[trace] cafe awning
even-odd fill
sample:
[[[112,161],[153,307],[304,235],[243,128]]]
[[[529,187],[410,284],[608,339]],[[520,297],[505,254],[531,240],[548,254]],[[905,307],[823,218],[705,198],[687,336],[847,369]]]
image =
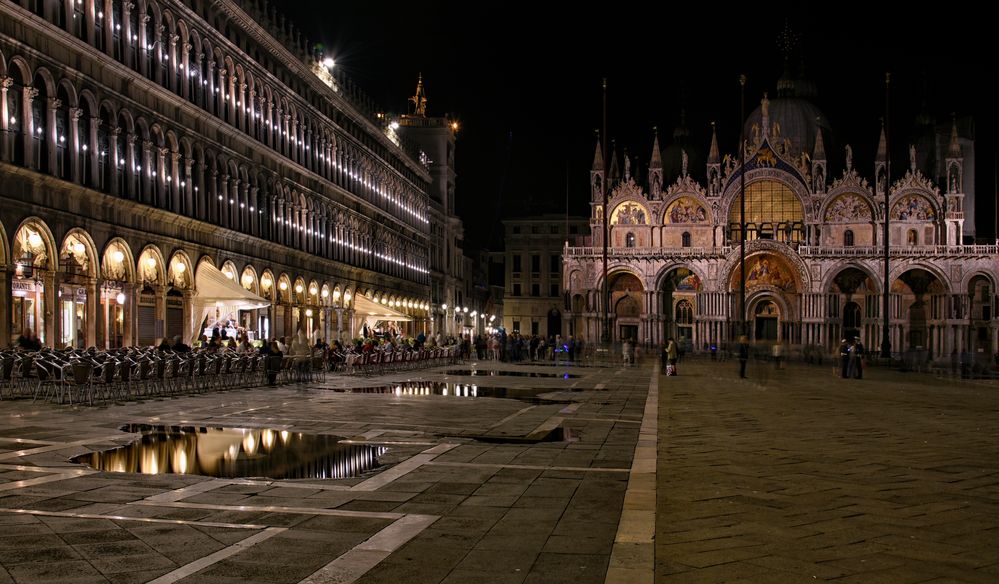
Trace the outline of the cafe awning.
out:
[[[239,310],[250,310],[264,308],[270,305],[269,301],[245,289],[232,279],[228,278],[214,266],[205,261],[198,267],[195,277],[195,291],[192,301],[193,305],[191,315],[192,320],[187,338],[192,341],[197,339],[200,333],[198,329],[206,317],[213,313],[217,309],[222,316],[235,313]]]
[[[358,294],[353,297],[354,306],[357,316],[362,318],[371,325],[379,321],[404,322],[412,322],[413,318],[386,305],[375,302],[363,295]]]

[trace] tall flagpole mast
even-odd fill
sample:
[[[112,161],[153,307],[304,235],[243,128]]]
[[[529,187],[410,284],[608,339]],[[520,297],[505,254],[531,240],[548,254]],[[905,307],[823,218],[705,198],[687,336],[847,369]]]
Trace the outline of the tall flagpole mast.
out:
[[[746,317],[746,224],[745,181],[746,175],[745,162],[745,92],[746,76],[741,74],[739,78],[740,90],[740,141],[739,145],[740,159],[740,274],[739,316],[738,323],[739,328],[738,335],[748,335],[748,323]]]
[[[608,204],[609,182],[605,171],[603,186],[602,215],[602,307],[601,317],[602,323],[601,343],[609,343],[611,339],[609,315],[608,251],[608,239],[609,235],[608,220]],[[604,158],[604,168],[608,170],[607,161],[607,79],[603,77],[602,84],[603,96],[602,119],[602,154]]]
[[[890,73],[886,73],[885,78],[885,142],[886,146],[885,165],[885,181],[884,192],[885,202],[883,224],[884,266],[883,301],[883,324],[881,350],[881,358],[891,359],[890,322],[890,265],[889,261],[890,251],[890,233],[889,229],[890,207],[891,175],[890,106]]]

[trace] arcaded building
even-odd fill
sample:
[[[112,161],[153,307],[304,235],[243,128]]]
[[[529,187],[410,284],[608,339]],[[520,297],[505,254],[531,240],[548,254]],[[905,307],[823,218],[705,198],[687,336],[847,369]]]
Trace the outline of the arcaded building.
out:
[[[744,185],[746,214],[746,316],[750,338],[833,349],[844,338],[859,337],[869,349],[881,345],[883,290],[889,287],[891,345],[894,352],[921,348],[934,357],[965,351],[991,356],[999,346],[996,287],[999,270],[999,248],[994,245],[965,245],[965,237],[975,233],[965,222],[974,206],[972,160],[964,158],[974,145],[956,121],[937,132],[943,138],[910,145],[907,164],[887,174],[884,130],[874,160],[854,160],[852,148],[841,141],[836,153],[827,149],[833,137],[822,113],[809,101],[793,95],[793,85],[786,85],[778,98],[764,100],[746,122],[745,165],[737,152],[722,156],[715,134],[706,152],[674,148],[668,160],[655,138],[646,175],[637,181],[628,158],[619,166],[616,151],[608,168],[598,145],[591,173],[591,245],[566,248],[564,278],[570,299],[572,327],[590,341],[601,339],[603,196],[609,190],[609,319],[612,338],[659,344],[671,335],[695,349],[734,339],[739,319],[741,200]],[[884,279],[883,235],[886,207],[890,226],[890,276]],[[694,180],[688,160],[704,160],[702,180]],[[663,168],[672,164],[675,178],[666,179]]]
[[[359,307],[391,315],[411,331],[431,329],[429,190],[433,182],[427,156],[395,131],[399,128],[338,73],[331,61],[310,52],[303,37],[261,1],[191,0],[29,0],[0,3],[0,325],[3,346],[30,327],[50,346],[109,347],[152,344],[158,337],[183,336],[188,343],[203,325],[222,318],[263,338],[306,332],[326,337],[355,335]],[[435,213],[447,216],[453,205]]]

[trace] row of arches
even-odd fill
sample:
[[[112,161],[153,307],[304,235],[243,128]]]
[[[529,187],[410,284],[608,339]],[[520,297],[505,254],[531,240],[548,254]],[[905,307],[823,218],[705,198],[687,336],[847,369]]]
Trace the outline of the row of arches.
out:
[[[241,316],[241,325],[263,338],[294,334],[297,330],[325,332],[327,336],[350,329],[354,296],[360,295],[416,318],[426,318],[430,308],[428,300],[346,281],[334,281],[314,275],[298,274],[275,267],[203,255],[199,257],[183,248],[168,250],[151,242],[140,246],[121,237],[111,237],[99,244],[84,228],[70,228],[58,238],[41,218],[29,217],[16,227],[8,240],[4,226],[0,223],[0,261],[10,268],[10,296],[5,300],[10,316],[9,341],[32,329],[48,346],[98,346],[110,348],[134,344],[149,345],[157,338],[187,335],[192,299],[198,294],[196,275],[204,263],[216,268],[232,281],[271,302],[272,307]],[[346,312],[331,319],[334,310]]]
[[[205,142],[202,138],[133,112],[88,87],[79,88],[67,76],[57,80],[45,66],[32,71],[25,59],[14,56],[7,63],[0,52],[0,77],[9,74],[0,90],[3,159],[18,165],[26,166],[93,189],[254,236],[340,262],[423,283],[428,282],[427,253],[423,242],[375,225],[371,219],[314,194],[262,168]]]
[[[773,251],[757,251],[747,256],[747,316],[751,339],[834,348],[841,338],[860,337],[868,348],[880,344],[883,301],[882,283],[875,271],[863,263],[845,262],[828,271],[818,291],[813,291],[806,272],[800,271],[789,258]],[[737,261],[727,269],[720,288],[704,285],[703,270],[698,264],[673,264],[662,268],[655,278],[648,279],[622,264],[611,269],[608,280],[612,338],[658,343],[671,336],[685,342],[691,349],[734,339],[733,323],[739,320],[738,296],[741,267]],[[924,349],[937,357],[955,351],[980,352],[988,357],[999,347],[999,321],[995,318],[999,303],[994,275],[987,271],[970,271],[956,287],[934,266],[919,262],[910,262],[894,270],[890,290],[891,343],[895,350]],[[601,283],[588,287],[579,270],[569,274],[570,328],[565,332],[600,339]]]
[[[24,7],[88,44],[294,162],[383,209],[405,223],[415,226],[428,223],[426,198],[415,185],[421,181],[400,163],[393,163],[387,151],[376,157],[370,150],[379,148],[362,130],[328,105],[268,59],[270,72],[231,46],[233,42],[208,29],[207,21],[214,21],[219,31],[230,29],[225,17],[203,2],[189,2],[187,6],[162,6],[155,0],[137,0],[135,4],[124,0],[23,0]],[[349,136],[338,128],[345,124],[358,136]],[[289,92],[288,84],[297,86]]]

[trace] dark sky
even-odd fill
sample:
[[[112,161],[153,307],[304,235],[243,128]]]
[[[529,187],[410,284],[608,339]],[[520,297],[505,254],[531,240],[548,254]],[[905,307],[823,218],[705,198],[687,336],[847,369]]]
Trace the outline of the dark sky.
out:
[[[976,126],[978,236],[992,237],[996,122],[992,55],[985,16],[956,5],[953,15],[942,4],[929,11],[892,16],[872,14],[870,4],[853,7],[842,3],[799,4],[784,11],[777,4],[763,3],[740,14],[710,2],[666,3],[654,12],[625,3],[606,5],[614,12],[596,13],[568,4],[557,8],[538,3],[429,2],[404,6],[374,2],[298,3],[281,7],[314,41],[323,41],[342,68],[388,111],[403,113],[421,71],[429,97],[428,115],[452,114],[462,122],[457,151],[457,207],[466,224],[466,239],[475,246],[500,246],[496,218],[531,212],[564,212],[568,169],[571,211],[588,213],[588,171],[601,118],[601,77],[609,78],[608,134],[647,164],[655,125],[666,148],[684,104],[692,140],[707,150],[711,120],[718,124],[722,152],[735,152],[739,125],[739,73],[747,74],[747,113],[757,106],[765,90],[773,96],[785,63],[776,41],[786,22],[801,38],[808,74],[818,87],[817,103],[834,128],[838,147],[851,143],[859,172],[871,176],[880,120],[884,113],[884,72],[892,71],[892,126],[896,169],[904,169],[914,119],[923,106],[941,123],[952,115],[973,116]]]

